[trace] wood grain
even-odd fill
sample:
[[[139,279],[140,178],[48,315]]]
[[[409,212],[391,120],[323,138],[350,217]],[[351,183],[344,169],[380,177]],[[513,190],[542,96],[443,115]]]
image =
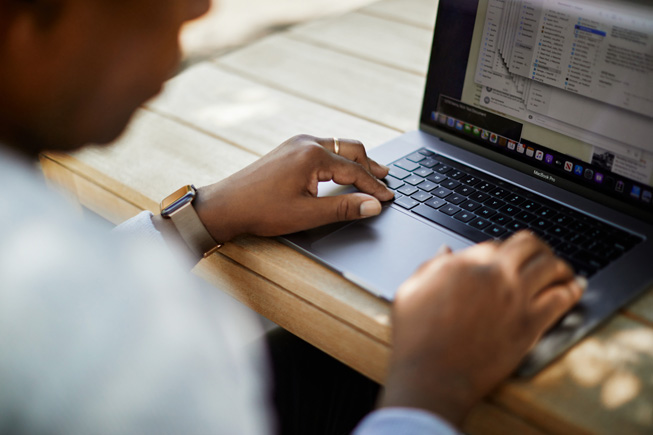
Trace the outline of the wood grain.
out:
[[[363,8],[359,11],[366,13],[385,18],[390,20],[394,20],[412,25],[424,29],[433,30],[435,23],[435,19],[439,0],[383,0]]]
[[[284,91],[390,128],[405,131],[417,129],[425,79],[416,75],[296,40],[287,35],[273,36],[216,60],[217,64],[241,75]]]
[[[213,136],[257,155],[265,154],[287,139],[298,134],[309,134],[320,137],[335,137],[354,138],[363,142],[370,149],[397,136],[397,131],[283,92],[225,71],[215,64],[204,63],[192,68],[168,82],[162,95],[148,104],[148,108],[172,119],[178,120]]]
[[[340,17],[332,18],[293,27],[290,34],[302,40],[306,41],[347,54],[422,76],[426,76],[433,31],[363,13],[351,13]]]

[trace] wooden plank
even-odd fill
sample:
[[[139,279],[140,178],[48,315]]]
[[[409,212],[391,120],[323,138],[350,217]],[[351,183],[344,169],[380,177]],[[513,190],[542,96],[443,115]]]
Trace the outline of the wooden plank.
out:
[[[437,0],[384,0],[360,9],[361,12],[374,15],[388,19],[402,22],[426,29],[433,30],[439,1]]]
[[[216,60],[219,65],[251,79],[373,122],[402,131],[415,130],[418,124],[425,79],[409,73],[343,54],[294,39],[283,33],[264,40]]]
[[[79,167],[79,162],[67,156],[43,155],[40,161],[47,179],[65,188],[70,194],[74,195],[78,203],[104,218],[116,226],[128,218],[134,216],[144,209],[139,207],[110,191],[101,187],[89,178],[81,176],[69,167]],[[61,184],[61,180],[67,180],[66,184]],[[122,186],[120,190],[126,189]]]
[[[345,137],[359,139],[370,149],[399,135],[397,131],[283,92],[223,70],[215,64],[206,62],[189,69],[167,83],[161,96],[147,104],[150,109],[173,119],[179,120],[234,145],[241,147],[257,155],[265,154],[290,137],[302,133],[323,137]]]
[[[303,40],[384,65],[403,70],[422,76],[426,76],[429,61],[432,38],[432,31],[411,25],[361,13],[352,13],[342,16],[309,23],[304,25],[296,26],[291,29],[291,34]]]
[[[210,184],[225,178],[256,160],[258,156],[156,114],[141,110],[120,140],[109,147],[89,147],[70,155],[82,165],[77,173],[88,173],[90,177],[108,190],[117,189],[118,195],[140,206],[158,211],[158,202],[168,194],[183,185],[193,183],[198,186]],[[122,190],[126,185],[127,191]]]
[[[617,433],[639,434],[650,433],[653,426],[653,377],[651,371],[653,364],[653,328],[618,315],[600,329],[577,345],[560,360],[529,381],[512,381],[500,390],[493,398],[504,407],[550,432],[567,434],[580,433],[612,434]]]
[[[518,417],[507,412],[503,408],[491,403],[483,402],[476,406],[472,410],[465,421],[463,427],[464,433],[471,435],[481,434],[488,435],[503,435],[508,434],[531,435],[544,435],[544,432]]]

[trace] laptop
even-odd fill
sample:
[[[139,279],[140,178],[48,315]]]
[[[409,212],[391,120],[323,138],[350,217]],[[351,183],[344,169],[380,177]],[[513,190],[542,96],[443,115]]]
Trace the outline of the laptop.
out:
[[[535,374],[614,313],[653,285],[653,149],[653,4],[644,0],[440,0],[419,130],[405,134],[370,151],[370,157],[392,168],[385,181],[397,195],[378,217],[349,223],[336,224],[284,237],[285,242],[383,299],[392,300],[399,285],[445,243],[456,251],[486,240],[504,239],[519,230],[528,229],[541,236],[563,258],[590,281],[588,289],[577,306],[550,330],[523,362],[517,375],[528,376]]]

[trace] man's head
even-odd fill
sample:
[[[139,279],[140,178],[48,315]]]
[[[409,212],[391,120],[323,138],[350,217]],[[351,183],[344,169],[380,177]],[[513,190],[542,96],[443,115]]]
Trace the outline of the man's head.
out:
[[[115,139],[123,130],[136,108],[159,91],[163,82],[174,71],[179,59],[178,33],[182,24],[203,14],[208,9],[210,0],[0,0],[0,123],[0,139],[28,153],[33,153],[45,149],[73,149],[90,142],[105,143]]]

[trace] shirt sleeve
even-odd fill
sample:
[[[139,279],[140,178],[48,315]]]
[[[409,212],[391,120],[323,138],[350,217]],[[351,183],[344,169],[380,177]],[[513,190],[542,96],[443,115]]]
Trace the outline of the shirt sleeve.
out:
[[[363,419],[354,431],[352,435],[400,435],[404,434],[417,435],[424,434],[435,435],[458,435],[459,433],[454,427],[444,420],[436,415],[426,411],[409,408],[384,408],[373,412]]]
[[[153,214],[148,211],[144,211],[117,226],[113,231],[116,234],[122,236],[138,237],[142,242],[150,244],[158,244],[165,247],[165,243],[163,237],[155,227],[152,221]]]

